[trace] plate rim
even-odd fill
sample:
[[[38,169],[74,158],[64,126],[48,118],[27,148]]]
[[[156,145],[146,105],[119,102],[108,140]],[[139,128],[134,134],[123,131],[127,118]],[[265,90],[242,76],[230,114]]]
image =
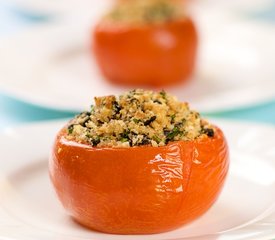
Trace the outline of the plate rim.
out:
[[[78,104],[74,106],[70,106],[64,102],[58,104],[51,101],[45,100],[50,98],[50,96],[42,95],[44,96],[40,97],[36,94],[34,96],[25,90],[18,89],[13,87],[9,80],[2,80],[0,83],[0,91],[1,91],[8,96],[10,96],[15,99],[34,106],[41,107],[52,110],[57,110],[67,112],[75,112],[82,111],[84,107],[82,107]],[[224,106],[226,107],[220,105],[213,107],[212,104],[208,107],[202,105],[201,111],[205,113],[216,113],[225,112],[247,108],[263,104],[272,100],[275,98],[275,93],[271,92],[269,88],[275,87],[275,84],[271,81],[267,81],[267,84],[259,84],[259,83],[246,86],[246,89],[255,89],[255,86],[260,88],[259,92],[267,92],[268,94],[261,95],[254,100],[244,101],[240,102],[237,104],[234,103],[233,106]],[[62,21],[55,23],[50,22],[42,24],[38,26],[34,26],[20,33],[18,33],[11,37],[0,40],[0,44],[6,44],[11,41],[13,45],[21,39],[24,38],[33,39],[39,32],[45,34],[49,36],[51,32],[56,32],[56,29],[67,32],[68,28],[68,23],[72,22],[72,19],[63,19]],[[82,28],[87,29],[87,24],[86,19],[82,24]],[[271,33],[272,28],[268,27],[266,31]],[[237,89],[234,91],[241,93],[243,89]],[[242,20],[243,23],[249,23],[249,20]],[[255,28],[259,28],[258,24],[253,24]],[[198,101],[194,102],[202,102],[204,98],[207,98],[207,96]],[[0,62],[5,60],[3,58],[1,61],[1,54],[0,56]],[[12,47],[8,47],[9,45],[5,46],[12,50]],[[228,93],[232,92],[232,90],[225,92]],[[194,76],[198,75],[197,71]],[[15,55],[14,51],[13,53],[14,57]],[[101,80],[103,81],[103,76]],[[234,22],[234,19],[231,20]],[[123,88],[120,89],[123,91]]]

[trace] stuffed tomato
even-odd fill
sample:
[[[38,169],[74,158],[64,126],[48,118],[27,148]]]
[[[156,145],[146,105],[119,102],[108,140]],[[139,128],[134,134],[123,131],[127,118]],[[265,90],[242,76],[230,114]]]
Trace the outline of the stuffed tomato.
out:
[[[124,2],[119,4],[104,18],[98,23],[93,33],[92,48],[99,67],[106,79],[113,83],[127,85],[141,85],[160,86],[178,84],[186,81],[190,79],[195,67],[198,40],[196,28],[191,18],[182,10],[182,6],[177,1],[165,0],[142,1],[132,0],[134,1]]]
[[[64,207],[73,218],[83,225],[95,230],[108,233],[125,234],[146,234],[163,232],[174,229],[192,221],[200,216],[210,208],[221,192],[228,171],[229,163],[228,149],[225,137],[220,129],[203,120],[197,112],[190,110],[187,104],[179,102],[173,97],[163,92],[155,93],[139,90],[134,90],[118,97],[110,96],[95,99],[96,104],[91,111],[82,113],[76,117],[58,133],[53,148],[49,164],[50,176],[58,196]]]

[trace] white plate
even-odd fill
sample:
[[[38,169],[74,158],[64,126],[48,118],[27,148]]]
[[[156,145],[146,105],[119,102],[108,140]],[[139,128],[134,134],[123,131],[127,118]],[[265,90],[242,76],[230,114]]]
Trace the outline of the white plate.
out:
[[[27,32],[0,42],[0,89],[16,97],[31,103],[51,108],[74,111],[78,111],[88,107],[94,95],[103,95],[113,93],[119,93],[127,89],[114,86],[105,81],[99,72],[89,50],[92,27],[102,13],[110,5],[102,0],[101,4],[97,4],[87,12],[83,12],[83,16],[75,16],[56,24],[50,24],[40,25]],[[238,15],[231,11],[226,11],[220,7],[214,7],[210,4],[199,4],[193,6],[192,11],[197,23],[200,34],[200,48],[197,69],[194,80],[187,85],[166,89],[170,92],[178,96],[181,100],[188,101],[200,111],[209,112],[232,109],[262,102],[275,97],[275,70],[273,63],[275,52],[275,31],[269,26],[264,24],[245,21]]]
[[[270,239],[275,236],[275,150],[275,128],[263,125],[216,120],[214,122],[223,128],[228,139],[231,152],[231,165],[229,175],[224,189],[219,199],[205,215],[192,223],[177,230],[165,233],[142,236],[128,236],[104,234],[88,230],[80,226],[71,220],[60,205],[54,193],[48,177],[47,164],[48,155],[56,132],[65,122],[49,122],[13,129],[8,129],[0,135],[1,157],[0,166],[0,239],[11,240],[45,240],[60,239],[65,240],[98,239],[136,240],[143,239],[153,240],[186,239],[214,240],[251,240]]]
[[[10,0],[10,2],[14,4],[18,8],[31,14],[39,15],[37,14],[48,15],[59,14],[66,15],[71,14],[76,12],[80,12],[88,8],[89,10],[93,9],[96,5],[94,1],[88,0],[56,0],[52,1],[46,0]],[[101,4],[99,1],[96,4]],[[104,0],[105,2],[110,0]]]

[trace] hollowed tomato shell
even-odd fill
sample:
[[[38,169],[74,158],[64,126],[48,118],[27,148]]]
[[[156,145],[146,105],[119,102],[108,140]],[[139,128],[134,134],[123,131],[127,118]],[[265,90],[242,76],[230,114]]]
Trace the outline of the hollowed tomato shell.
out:
[[[96,27],[93,33],[92,49],[98,64],[103,74],[110,82],[120,84],[136,86],[143,85],[157,86],[171,85],[187,81],[190,77],[194,69],[197,49],[197,35],[195,27],[191,19],[187,18],[159,24],[150,24],[137,26],[113,23],[100,22]]]
[[[177,228],[197,218],[209,209],[217,198],[223,186],[229,167],[228,147],[222,131],[217,128],[213,138],[207,137],[198,140],[173,142],[163,147],[155,147],[105,148],[93,147],[68,140],[63,136],[67,133],[65,129],[61,130],[56,138],[49,162],[49,170],[51,179],[61,203],[71,216],[78,222],[92,229],[102,232],[120,234],[146,234],[163,232]]]

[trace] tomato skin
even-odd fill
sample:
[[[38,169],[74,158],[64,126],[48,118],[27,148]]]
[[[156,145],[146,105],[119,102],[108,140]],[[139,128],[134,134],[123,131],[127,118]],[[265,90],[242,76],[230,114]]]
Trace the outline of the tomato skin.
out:
[[[98,24],[93,34],[93,51],[99,66],[106,79],[113,83],[136,86],[145,85],[158,87],[167,85],[171,85],[187,81],[190,77],[194,69],[196,57],[197,45],[197,35],[195,27],[191,19],[185,18],[180,20],[158,24],[136,26],[118,25],[102,22]]]
[[[215,137],[192,141],[183,141],[173,142],[163,147],[104,148],[99,148],[68,141],[64,137],[65,129],[61,130],[56,139],[49,162],[49,168],[50,176],[60,201],[71,216],[80,223],[92,229],[108,233],[123,234],[145,234],[158,233],[174,229],[197,218],[207,211],[217,198],[223,186],[229,167],[228,147],[222,132],[217,128]]]

